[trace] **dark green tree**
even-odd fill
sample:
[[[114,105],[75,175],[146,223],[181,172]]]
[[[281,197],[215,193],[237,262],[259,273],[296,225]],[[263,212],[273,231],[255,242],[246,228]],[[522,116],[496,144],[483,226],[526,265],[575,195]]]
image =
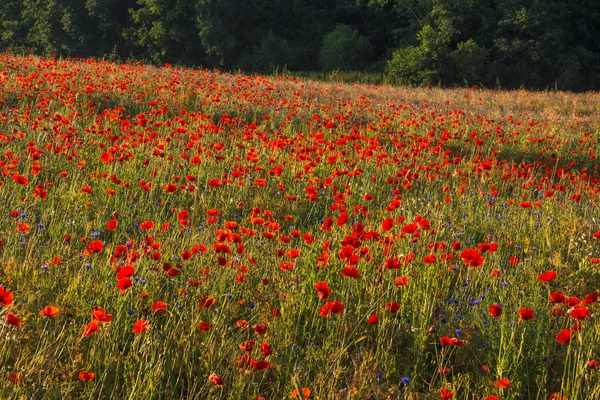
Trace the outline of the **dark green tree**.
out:
[[[200,42],[197,29],[195,24],[196,10],[195,2],[187,0],[137,0],[137,8],[131,10],[132,26],[124,32],[125,37],[131,40],[138,49],[138,54],[143,58],[147,58],[153,62],[160,64],[167,62],[194,65],[202,64],[206,54]]]
[[[332,70],[336,69],[345,70],[356,70],[363,69],[371,55],[372,48],[367,39],[358,32],[347,25],[342,24],[338,24],[334,30],[324,36],[319,58],[319,63],[322,69],[327,70]]]
[[[269,32],[263,39],[260,46],[254,46],[252,50],[242,54],[239,65],[242,69],[265,73],[269,73],[279,69],[293,67],[295,60],[295,54],[294,50],[288,41]]]
[[[4,0],[0,5],[0,48],[4,48],[12,46],[18,46],[24,43],[24,38],[23,25],[21,19],[22,0]]]
[[[410,46],[402,48],[396,51],[386,65],[386,73],[393,82],[405,85],[416,85],[433,83],[437,83],[441,80],[442,71],[447,60],[449,52],[448,39],[444,34],[436,30],[430,25],[425,25],[417,35],[419,44],[415,46]]]
[[[101,57],[109,55],[124,58],[131,56],[160,64],[165,62],[265,72],[284,67],[293,70],[346,69],[385,71],[391,81],[406,84],[441,83],[445,85],[481,84],[494,85],[498,82],[504,87],[557,88],[571,90],[600,89],[600,1],[594,0],[232,0],[0,0],[0,48],[30,49],[39,54],[57,53],[62,56]]]

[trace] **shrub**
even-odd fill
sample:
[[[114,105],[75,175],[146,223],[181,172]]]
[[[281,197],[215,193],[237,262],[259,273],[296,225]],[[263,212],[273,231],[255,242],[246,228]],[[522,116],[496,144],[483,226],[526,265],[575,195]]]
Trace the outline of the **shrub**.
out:
[[[335,69],[346,70],[362,69],[370,57],[372,52],[372,48],[367,39],[359,34],[358,30],[353,30],[348,25],[338,24],[334,30],[325,35],[320,53],[319,62],[320,66],[325,70],[333,70]]]
[[[295,53],[289,42],[285,39],[275,35],[269,32],[263,39],[260,46],[255,46],[251,52],[247,52],[243,54],[240,60],[240,67],[245,70],[250,70],[263,73],[269,73],[274,71],[275,69],[293,66],[295,59]]]
[[[462,42],[458,44],[456,49],[450,53],[450,58],[454,67],[455,75],[453,80],[457,82],[462,80],[471,84],[481,83],[484,77],[485,67],[487,62],[488,54],[486,50],[478,46],[476,42],[470,39],[465,42]]]
[[[391,82],[405,85],[416,85],[432,83],[441,79],[441,74],[442,68],[446,65],[448,52],[447,41],[436,31],[429,25],[425,25],[418,35],[419,45],[415,46],[410,46],[396,50],[393,54],[391,59],[387,63],[385,71],[388,78]]]

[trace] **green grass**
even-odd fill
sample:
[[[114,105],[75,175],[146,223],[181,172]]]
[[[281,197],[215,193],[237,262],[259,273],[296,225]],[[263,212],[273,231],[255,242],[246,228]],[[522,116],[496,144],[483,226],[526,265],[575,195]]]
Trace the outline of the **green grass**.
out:
[[[438,398],[446,387],[460,400],[496,396],[502,399],[548,398],[556,391],[571,399],[600,397],[600,377],[587,363],[599,357],[597,303],[582,301],[600,287],[597,206],[599,193],[598,94],[394,87],[381,84],[375,75],[365,78],[369,86],[281,77],[267,77],[101,62],[24,58],[0,54],[1,212],[0,284],[14,293],[14,302],[0,309],[0,397],[10,399],[74,398],[155,399],[284,399],[306,387],[316,399]],[[321,318],[315,282],[329,282],[331,298],[344,304],[344,312]],[[459,253],[483,243],[499,244],[479,268],[468,268]],[[82,336],[95,305],[113,316],[93,336]],[[344,247],[354,245],[360,279],[341,276],[340,270],[350,264],[338,256]],[[135,267],[131,289],[117,290],[117,270],[127,264]],[[394,271],[383,266],[386,260],[403,257],[413,252],[416,259]],[[569,304],[552,304],[548,294],[558,291],[580,298]],[[571,328],[581,322],[568,345],[555,342],[559,330]],[[574,306],[588,307],[591,317],[577,321],[567,313]],[[246,353],[271,365],[258,371],[241,358]],[[417,235],[401,233],[404,225],[425,219]],[[55,319],[38,315],[47,304],[61,308]],[[534,308],[535,319],[519,322],[519,308]],[[101,253],[87,254],[86,248],[93,239],[104,243]],[[554,269],[558,278],[546,284],[538,281],[539,274]],[[463,339],[463,346],[440,346],[440,337]],[[138,335],[132,331],[135,321],[147,320],[150,328]],[[21,328],[5,323],[9,311],[21,318]],[[92,383],[77,379],[81,370],[96,373]],[[503,305],[500,319],[487,312],[491,304]],[[163,314],[151,311],[155,300],[168,304]],[[389,232],[382,230],[382,220],[392,217],[396,222]],[[200,310],[200,300],[213,295],[215,304]],[[215,252],[214,244],[228,244],[231,254]],[[385,309],[388,302],[402,304],[396,315]],[[181,225],[177,214],[189,210],[189,224]],[[511,389],[494,386],[502,377],[510,379]],[[33,197],[37,185],[47,190],[47,198]],[[319,196],[311,202],[305,189],[314,186]],[[249,353],[239,348],[248,339],[256,342]],[[284,255],[293,248],[302,251],[293,261]],[[24,186],[12,179],[15,172],[29,180]],[[345,210],[349,220],[339,227],[335,222]],[[334,218],[331,230],[321,228],[325,218]],[[119,226],[111,232],[105,225],[116,217]],[[139,227],[144,220],[156,225],[149,232]],[[369,235],[352,234],[359,222]],[[434,253],[438,261],[425,264],[423,256]],[[210,322],[210,331],[198,331],[199,322]],[[178,186],[174,194],[162,189],[171,182]],[[373,313],[380,317],[376,326],[366,322]],[[290,271],[279,267],[285,261],[296,262]],[[408,284],[398,287],[393,281],[408,276]],[[446,243],[447,250],[433,251],[433,244]],[[223,380],[222,387],[208,379],[215,374]],[[266,325],[265,334],[255,333],[255,325]],[[393,199],[401,200],[397,208],[386,210]],[[304,233],[315,236],[310,245],[303,240]],[[210,188],[210,179],[221,180],[219,187]],[[262,353],[261,344],[269,344],[271,354]],[[165,262],[180,274],[171,277]],[[246,235],[240,227],[257,231]]]

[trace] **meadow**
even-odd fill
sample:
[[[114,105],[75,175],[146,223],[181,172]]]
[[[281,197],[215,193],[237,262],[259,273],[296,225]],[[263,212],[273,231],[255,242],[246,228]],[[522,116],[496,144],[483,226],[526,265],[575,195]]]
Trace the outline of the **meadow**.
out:
[[[316,82],[290,77],[268,77],[85,59],[56,59],[0,53],[0,398],[179,399],[600,399],[600,329],[597,298],[600,285],[600,165],[600,94],[395,87]]]

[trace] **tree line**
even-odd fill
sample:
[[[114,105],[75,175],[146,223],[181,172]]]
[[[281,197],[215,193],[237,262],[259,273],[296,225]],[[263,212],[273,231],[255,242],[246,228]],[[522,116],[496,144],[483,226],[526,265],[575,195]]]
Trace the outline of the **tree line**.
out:
[[[55,53],[64,57],[108,57],[193,66],[266,73],[285,68],[291,71],[320,71],[343,70],[383,73],[389,81],[402,84],[478,85],[545,89],[555,87],[566,90],[595,90],[600,88],[600,1],[593,0],[218,0],[3,0],[0,4],[0,49],[30,50],[42,55]]]

